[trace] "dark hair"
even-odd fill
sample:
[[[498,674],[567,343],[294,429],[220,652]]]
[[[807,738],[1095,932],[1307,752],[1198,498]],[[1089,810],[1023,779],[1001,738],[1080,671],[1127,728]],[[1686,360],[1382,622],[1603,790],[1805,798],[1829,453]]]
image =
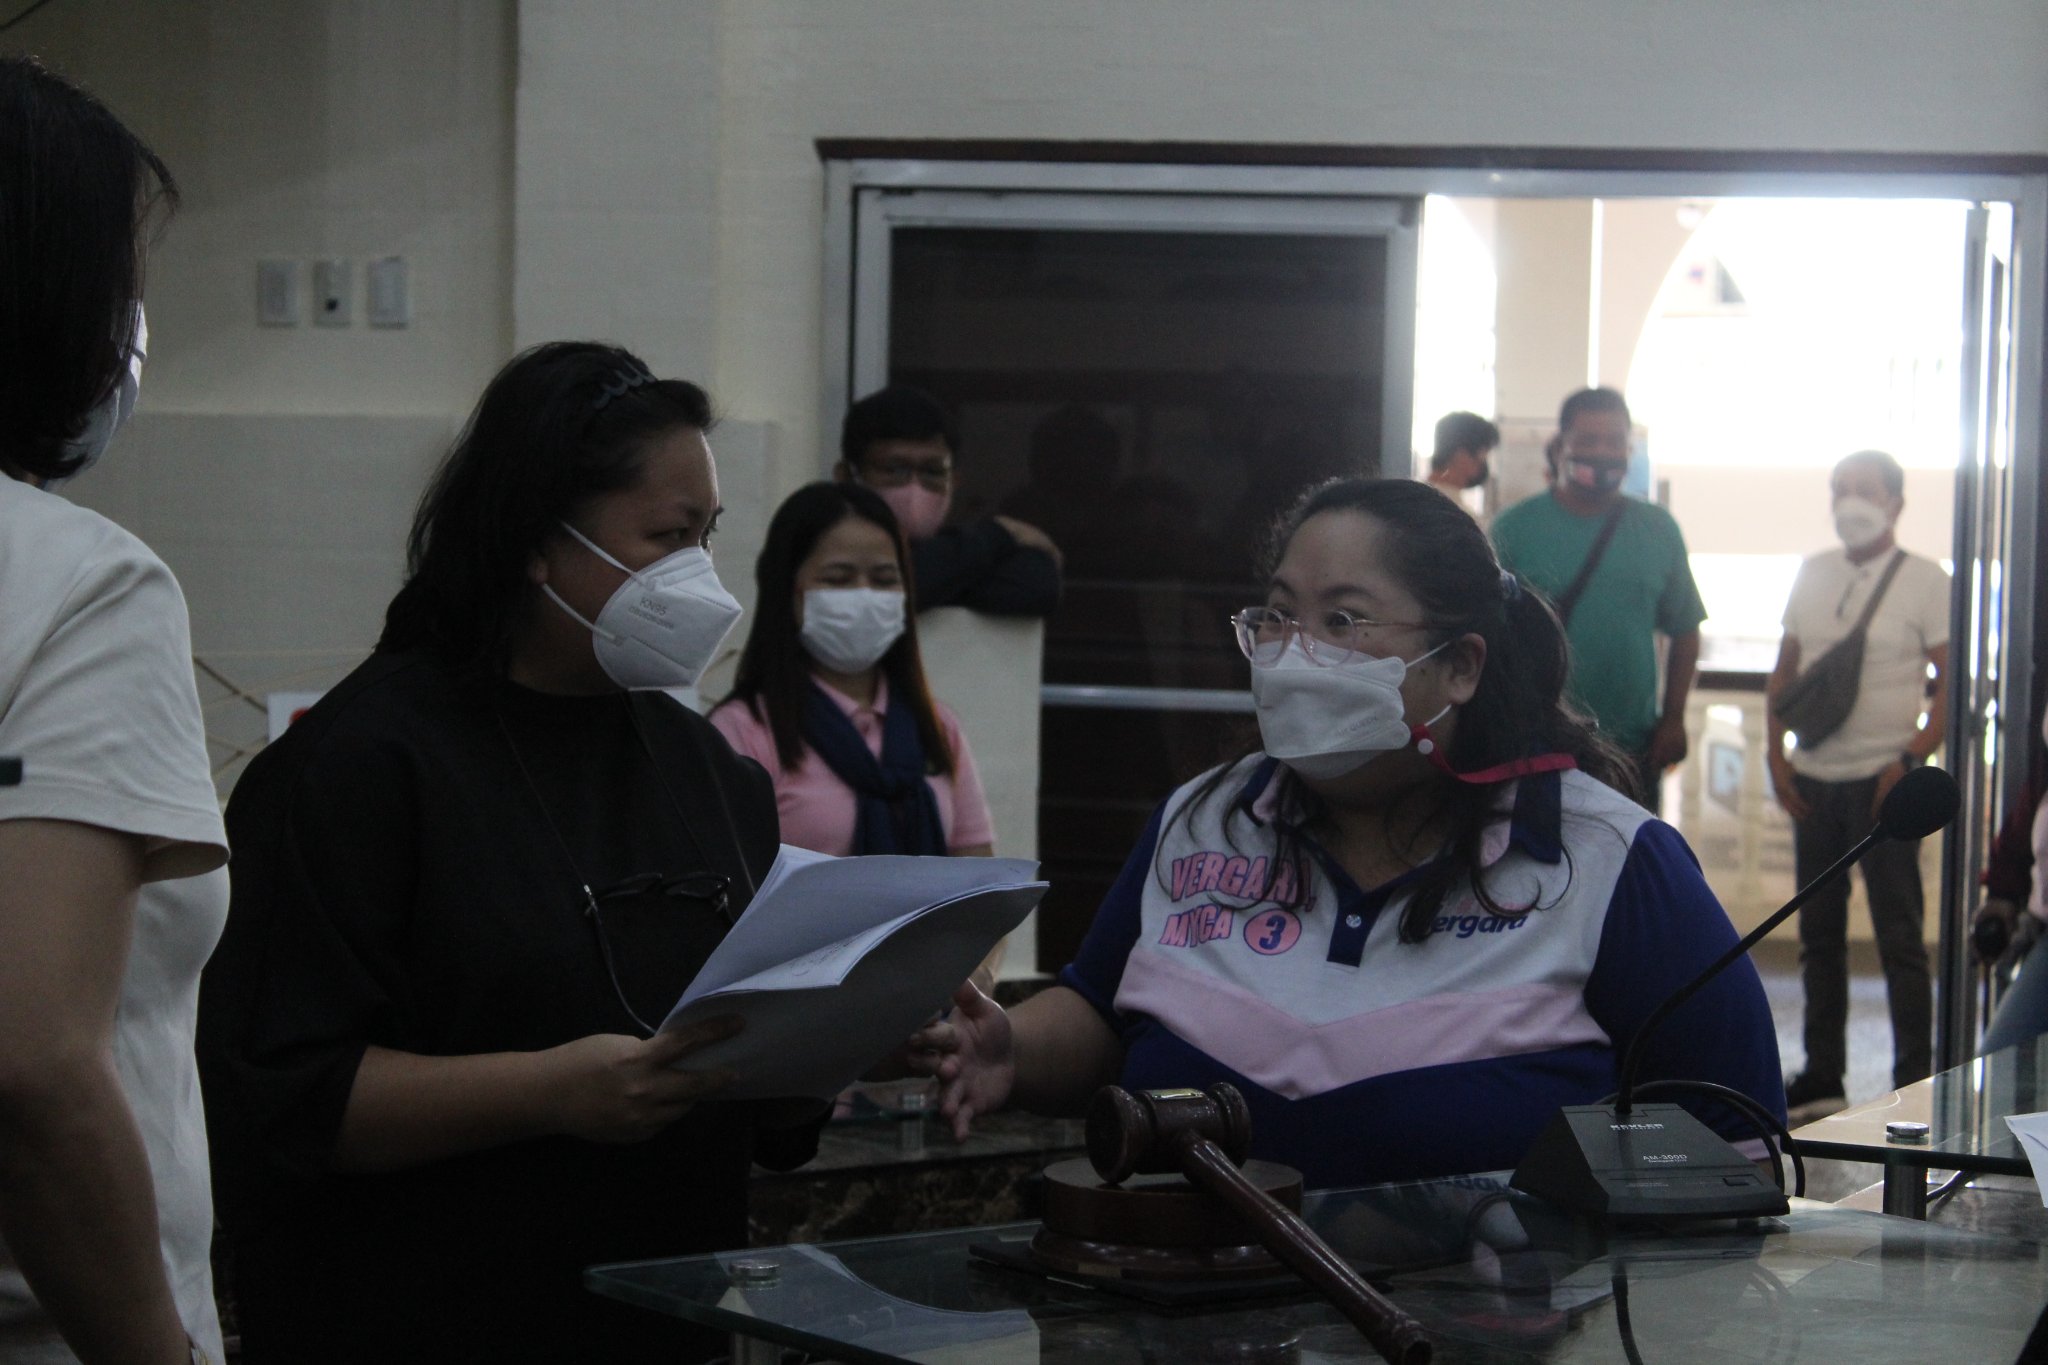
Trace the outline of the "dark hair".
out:
[[[849,407],[841,427],[841,457],[850,468],[860,467],[870,444],[892,440],[915,441],[940,440],[956,457],[959,449],[958,431],[948,410],[931,394],[909,385],[894,384],[865,396]]]
[[[1583,772],[1631,796],[1635,795],[1631,762],[1564,700],[1570,657],[1563,625],[1539,594],[1504,575],[1485,535],[1467,512],[1425,484],[1405,479],[1337,478],[1310,489],[1276,523],[1260,569],[1269,579],[1293,537],[1309,519],[1327,512],[1352,512],[1379,522],[1381,562],[1423,610],[1431,647],[1473,633],[1485,640],[1486,657],[1473,698],[1460,706],[1447,760],[1456,771],[1471,772],[1534,756],[1569,753]],[[1403,942],[1425,939],[1448,894],[1466,880],[1489,913],[1508,917],[1524,911],[1497,904],[1484,884],[1482,846],[1485,829],[1507,817],[1493,808],[1502,783],[1431,783],[1423,799],[1439,800],[1451,832],[1445,856],[1427,862],[1415,880],[1399,926]],[[1306,853],[1297,840],[1282,832],[1280,861],[1294,868],[1295,895],[1305,898],[1309,883]],[[1182,810],[1181,817],[1221,794],[1238,766],[1232,762],[1209,776]],[[1275,780],[1291,784],[1286,796],[1316,806],[1315,797],[1283,767]]]
[[[1499,428],[1492,422],[1469,411],[1454,411],[1440,419],[1434,427],[1434,451],[1430,465],[1435,472],[1443,472],[1457,452],[1464,450],[1480,456],[1498,446],[1500,439]]]
[[[509,661],[512,640],[531,595],[526,566],[563,521],[570,521],[596,496],[632,485],[642,472],[646,450],[655,439],[682,428],[706,430],[713,424],[709,398],[698,386],[681,380],[656,380],[638,358],[618,346],[593,342],[555,342],[535,346],[514,357],[492,380],[420,500],[408,542],[407,582],[389,605],[379,651],[432,646],[462,666],[500,673]]]
[[[1590,413],[1619,413],[1625,424],[1632,423],[1629,407],[1622,393],[1610,387],[1584,388],[1571,394],[1562,403],[1559,415],[1559,432],[1568,431],[1577,416]]]
[[[827,531],[849,518],[861,518],[885,530],[894,546],[906,591],[905,631],[879,661],[894,697],[902,697],[911,705],[930,774],[953,775],[956,760],[937,717],[919,654],[909,554],[898,521],[885,500],[865,485],[822,481],[797,490],[774,512],[756,566],[757,593],[752,625],[737,668],[734,687],[726,700],[739,700],[770,726],[782,768],[795,770],[803,756],[802,716],[811,682],[811,665],[801,640],[794,602],[797,572]]]
[[[1836,471],[1853,464],[1864,464],[1875,468],[1888,493],[1894,497],[1903,497],[1905,476],[1903,469],[1895,457],[1881,450],[1869,449],[1853,453],[1838,461],[1835,467]]]
[[[97,99],[26,57],[0,57],[0,464],[42,480],[66,478],[84,464],[83,455],[67,453],[66,444],[81,434],[93,410],[114,388],[127,367],[135,306],[142,297],[146,230],[154,213],[175,207],[177,187],[162,161]]]

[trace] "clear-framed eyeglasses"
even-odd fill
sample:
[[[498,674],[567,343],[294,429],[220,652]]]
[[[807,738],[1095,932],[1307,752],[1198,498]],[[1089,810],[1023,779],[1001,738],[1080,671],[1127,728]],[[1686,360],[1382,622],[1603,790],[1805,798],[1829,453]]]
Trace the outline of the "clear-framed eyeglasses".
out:
[[[1255,667],[1272,668],[1282,659],[1290,635],[1298,636],[1311,662],[1327,666],[1342,664],[1358,658],[1378,656],[1382,651],[1366,647],[1376,631],[1401,628],[1427,629],[1426,622],[1377,620],[1358,616],[1337,608],[1316,613],[1310,622],[1303,622],[1291,614],[1271,607],[1245,607],[1230,618],[1240,650]]]

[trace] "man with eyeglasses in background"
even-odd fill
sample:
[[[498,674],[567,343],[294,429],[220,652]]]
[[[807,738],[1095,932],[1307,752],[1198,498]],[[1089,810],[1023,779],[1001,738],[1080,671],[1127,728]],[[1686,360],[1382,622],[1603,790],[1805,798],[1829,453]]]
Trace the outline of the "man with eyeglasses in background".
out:
[[[1631,415],[1621,392],[1603,387],[1576,391],[1562,405],[1552,487],[1505,510],[1491,531],[1502,565],[1545,593],[1564,620],[1573,658],[1568,692],[1574,703],[1597,720],[1604,735],[1636,758],[1643,804],[1657,813],[1663,773],[1686,757],[1685,706],[1696,672],[1704,611],[1680,528],[1667,510],[1622,494],[1631,453]],[[1655,637],[1660,632],[1670,641],[1660,702]]]
[[[959,443],[950,415],[933,396],[908,385],[892,385],[860,399],[849,408],[841,429],[841,458],[833,473],[840,482],[859,481],[874,489],[894,511],[910,543],[917,609],[957,605],[997,616],[1045,616],[1058,605],[1061,587],[1061,552],[1040,528],[1011,517],[995,516],[963,524],[945,525],[954,485],[954,462]]]

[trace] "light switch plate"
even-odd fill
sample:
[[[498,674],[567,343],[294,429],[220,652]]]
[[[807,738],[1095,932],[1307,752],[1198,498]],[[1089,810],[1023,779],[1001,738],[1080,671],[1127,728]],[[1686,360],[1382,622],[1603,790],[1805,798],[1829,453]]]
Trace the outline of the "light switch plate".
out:
[[[259,326],[298,326],[301,321],[301,263],[293,259],[270,258],[258,260],[257,298]]]
[[[315,260],[313,268],[313,291],[314,323],[321,326],[346,327],[352,324],[352,274],[350,262],[345,258]]]
[[[381,328],[406,328],[412,323],[407,262],[402,256],[392,255],[371,260],[366,266],[366,320],[370,326]]]

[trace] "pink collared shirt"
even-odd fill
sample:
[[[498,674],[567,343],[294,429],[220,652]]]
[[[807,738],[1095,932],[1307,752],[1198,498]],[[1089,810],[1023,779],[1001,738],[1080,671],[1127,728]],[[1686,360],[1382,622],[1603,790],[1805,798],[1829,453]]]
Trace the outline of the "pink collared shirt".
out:
[[[806,745],[794,771],[782,769],[769,725],[746,704],[735,699],[717,706],[708,717],[738,753],[762,764],[774,782],[783,843],[836,856],[851,855],[856,821],[856,800],[854,792]],[[948,850],[955,853],[995,842],[991,816],[972,753],[953,713],[941,703],[935,703],[937,718],[955,755],[954,776],[934,775],[926,778],[933,790]],[[862,706],[827,684],[819,683],[828,697],[841,707],[878,759],[883,741],[882,721],[888,702],[886,679],[879,679],[873,705]]]

